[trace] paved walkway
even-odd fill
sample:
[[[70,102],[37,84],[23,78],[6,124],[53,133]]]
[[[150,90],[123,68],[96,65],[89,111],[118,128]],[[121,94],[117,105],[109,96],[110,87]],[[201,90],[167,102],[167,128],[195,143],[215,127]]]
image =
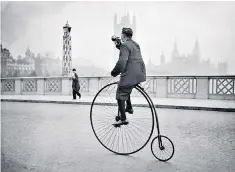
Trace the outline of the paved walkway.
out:
[[[235,112],[235,101],[225,100],[216,100],[194,99],[188,99],[166,98],[152,98],[154,104],[156,108],[182,109],[197,110],[223,111],[226,112]],[[74,100],[72,100],[72,96],[68,96],[48,95],[2,95],[1,97],[1,101],[20,102],[46,103],[72,104],[92,105],[91,104],[93,100],[94,96],[84,96],[80,99]],[[147,106],[147,101],[143,98],[138,97],[140,98],[133,98],[132,103],[133,104],[137,106]],[[99,97],[98,102],[102,104],[103,104],[112,103],[110,104],[116,103],[115,99],[114,97],[111,101],[109,97]]]

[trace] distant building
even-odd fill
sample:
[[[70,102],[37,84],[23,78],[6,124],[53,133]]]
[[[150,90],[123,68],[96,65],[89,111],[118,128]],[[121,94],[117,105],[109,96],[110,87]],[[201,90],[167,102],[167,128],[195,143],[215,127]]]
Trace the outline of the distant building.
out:
[[[217,67],[215,65],[211,64],[210,60],[201,60],[201,55],[200,51],[199,42],[195,41],[194,47],[192,53],[187,55],[183,55],[185,54],[180,55],[177,45],[177,42],[175,41],[171,55],[171,61],[167,63],[165,63],[165,57],[163,53],[160,57],[160,61],[161,61],[160,65],[155,65],[151,63],[151,59],[147,66],[147,73],[151,75],[167,74],[174,75],[209,75],[222,74],[226,75],[228,70],[228,64],[226,63],[219,63]]]
[[[52,56],[48,54],[44,57],[39,54],[38,53],[36,58],[34,54],[35,53],[32,53],[28,47],[23,58],[19,55],[16,59],[12,58],[8,49],[2,48],[2,45],[1,48],[1,77],[17,77],[38,76],[61,76],[62,74],[62,61],[58,58],[56,59],[52,57]]]
[[[0,45],[1,47],[1,77],[6,77],[6,76],[7,71],[6,73],[7,69],[6,71],[7,64],[8,59],[9,61],[10,54],[9,50],[5,48],[2,48],[2,45]]]
[[[120,21],[118,21],[117,13],[116,15],[115,13],[114,20],[114,33],[116,36],[120,36],[121,32],[123,27],[127,27],[132,29],[133,31],[133,39],[137,38],[136,37],[136,17],[134,16],[133,15],[132,22],[131,21],[129,13],[127,13],[127,15],[121,17]]]
[[[39,54],[38,54],[36,58],[36,72],[37,76],[62,76],[62,61],[58,58],[56,58],[56,59],[47,54],[46,57],[44,57]]]
[[[41,63],[42,71],[42,75],[45,76],[62,76],[62,70],[61,66],[62,62],[59,58],[55,59],[46,57],[44,58],[42,58]]]
[[[177,46],[177,41],[175,40],[172,53],[171,54],[171,58],[170,62],[166,62],[166,58],[163,52],[160,57],[160,65],[154,65],[150,58],[147,67],[147,74],[152,75],[164,74],[175,75],[206,75],[223,74],[227,74],[228,68],[228,64],[226,63],[220,63],[217,65],[212,64],[209,60],[203,60],[201,59],[201,55],[200,48],[198,40],[196,40],[191,54],[180,54],[180,53]],[[132,22],[129,13],[126,14],[128,15],[122,16],[119,21],[117,14],[115,14],[114,19],[114,33],[117,37],[121,35],[121,31],[123,27],[128,27],[132,28],[133,32],[134,32],[133,37],[134,40],[136,37],[136,17],[134,16],[133,15]],[[114,63],[116,63],[118,59],[119,51],[114,47]]]
[[[218,66],[218,74],[222,75],[226,75],[228,71],[228,64],[224,62],[225,63],[219,63]]]
[[[11,63],[7,63],[6,72],[6,76],[16,76],[14,75],[21,76],[28,76],[33,72],[35,71],[35,63],[31,64],[27,64]],[[15,74],[16,73],[18,74]]]
[[[31,73],[35,71],[35,63],[34,54],[30,52],[29,46],[27,49],[25,53],[25,58],[16,60],[11,57],[10,54],[9,50],[5,49],[4,48],[3,50],[1,46],[1,55],[2,56],[4,57],[1,57],[2,61],[2,77],[6,77],[21,76],[27,76],[31,74]]]

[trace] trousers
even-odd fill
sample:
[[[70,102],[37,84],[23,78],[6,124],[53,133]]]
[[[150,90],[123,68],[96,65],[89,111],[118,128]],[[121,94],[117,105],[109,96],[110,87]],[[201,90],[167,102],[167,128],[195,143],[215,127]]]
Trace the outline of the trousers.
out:
[[[80,95],[79,91],[73,90],[73,99],[76,99],[76,95],[79,95],[77,96],[81,97],[81,93]]]

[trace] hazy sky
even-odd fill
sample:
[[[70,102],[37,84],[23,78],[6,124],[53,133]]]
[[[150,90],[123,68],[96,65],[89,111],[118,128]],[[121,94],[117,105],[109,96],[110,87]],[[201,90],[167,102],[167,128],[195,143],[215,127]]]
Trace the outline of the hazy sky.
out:
[[[72,52],[73,64],[84,63],[92,63],[100,67],[106,67],[112,63],[113,59],[113,44],[110,39],[113,34],[113,20],[115,12],[120,17],[129,12],[131,16],[135,15],[137,23],[136,37],[136,41],[140,44],[145,62],[148,62],[149,58],[156,64],[160,62],[160,56],[163,51],[169,62],[173,46],[174,40],[177,39],[179,52],[182,54],[191,54],[196,39],[198,39],[203,60],[209,59],[215,63],[225,61],[229,62],[229,72],[235,73],[235,35],[235,2],[2,2],[2,7],[1,11],[2,19],[2,41],[3,47],[9,48],[15,58],[19,54],[23,55],[28,45],[33,52],[38,53],[52,52],[56,57],[62,58],[62,45],[63,27],[67,20],[72,27],[71,35],[72,37]]]

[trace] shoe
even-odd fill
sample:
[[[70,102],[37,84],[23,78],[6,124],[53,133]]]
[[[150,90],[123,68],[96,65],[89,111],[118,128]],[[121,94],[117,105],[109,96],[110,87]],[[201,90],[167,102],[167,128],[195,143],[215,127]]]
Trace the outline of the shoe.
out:
[[[127,108],[126,107],[125,112],[128,112],[129,114],[133,114],[133,112],[134,112],[132,108],[131,109]]]
[[[120,120],[118,121],[113,124],[115,128],[116,127],[120,127],[122,125],[126,125],[130,123],[128,122],[130,121],[126,120],[123,121]]]
[[[79,98],[80,100],[81,98],[81,93],[78,92],[77,94]]]
[[[71,100],[75,100],[77,99],[73,99]]]

